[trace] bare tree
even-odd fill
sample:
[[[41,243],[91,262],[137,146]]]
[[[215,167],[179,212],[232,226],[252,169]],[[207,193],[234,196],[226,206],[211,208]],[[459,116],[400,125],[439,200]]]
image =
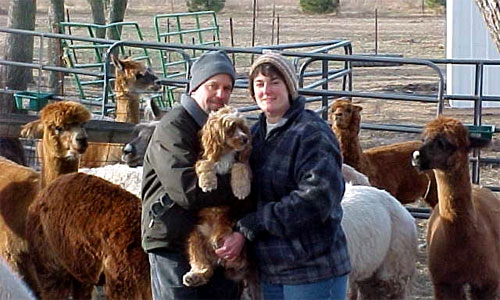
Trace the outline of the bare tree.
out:
[[[475,0],[476,3],[485,21],[490,33],[497,48],[500,53],[500,0]]]
[[[127,6],[128,0],[112,0],[111,5],[111,7],[109,15],[109,21],[110,23],[121,22],[124,20],[124,17]],[[121,28],[118,29],[120,30],[117,34],[115,31],[111,30],[108,29],[108,33],[107,34],[108,38],[113,39],[120,39],[121,32]]]
[[[35,28],[36,0],[11,0],[9,5],[8,24],[9,28],[32,30],[36,29]],[[5,46],[5,60],[10,61],[27,62],[31,63],[33,60],[33,46],[34,40],[33,36],[17,34],[8,34]],[[16,90],[26,90],[28,82],[32,80],[32,76],[31,69],[27,68],[11,66],[3,66],[1,71],[4,82],[4,87]],[[6,94],[0,94],[0,113],[9,113],[15,111],[14,103],[12,99],[12,95]]]
[[[106,24],[105,13],[104,1],[102,0],[88,0],[89,4],[90,4],[93,18],[93,23],[95,24],[104,25]],[[105,38],[105,34],[106,34],[105,30],[97,30],[96,33],[96,37],[103,38]]]
[[[51,0],[50,3],[48,18],[49,22],[49,28],[55,33],[59,33],[59,29],[58,24],[64,21],[64,0]],[[61,41],[58,39],[51,39],[48,45],[48,55],[50,64],[56,66],[62,66],[61,55]],[[49,85],[54,93],[58,93],[61,87],[62,80],[64,80],[64,75],[58,72],[51,72],[49,78]]]

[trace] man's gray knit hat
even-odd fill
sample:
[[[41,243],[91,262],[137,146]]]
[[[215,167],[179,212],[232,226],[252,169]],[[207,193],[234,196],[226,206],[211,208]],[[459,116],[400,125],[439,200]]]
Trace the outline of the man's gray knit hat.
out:
[[[235,75],[235,71],[233,65],[231,61],[225,52],[220,50],[218,51],[212,51],[203,53],[191,66],[191,73],[189,93],[190,94],[206,81],[213,76],[220,74],[226,74],[230,76],[234,87]]]
[[[290,61],[280,54],[276,52],[268,51],[262,55],[257,58],[251,67],[249,74],[252,74],[257,67],[263,64],[268,63],[275,67],[281,74],[284,79],[286,85],[292,101],[298,97],[298,81],[294,66],[292,64]],[[249,91],[252,98],[255,98],[254,94],[253,85],[253,80],[249,84]]]

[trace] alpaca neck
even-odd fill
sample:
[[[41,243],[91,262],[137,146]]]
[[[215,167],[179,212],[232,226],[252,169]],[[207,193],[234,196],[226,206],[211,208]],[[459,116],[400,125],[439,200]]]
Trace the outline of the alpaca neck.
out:
[[[469,224],[468,220],[472,221],[474,214],[474,210],[471,197],[472,197],[472,188],[470,180],[468,165],[465,164],[452,172],[444,172],[440,170],[434,170],[437,183],[438,195],[438,202],[440,217],[448,222],[458,224]]]
[[[358,131],[349,129],[341,129],[334,127],[334,132],[338,138],[342,153],[344,162],[349,165],[362,172],[364,172],[358,169],[364,164],[364,160],[361,147],[358,136]]]
[[[138,94],[129,90],[126,86],[125,80],[117,78],[115,83],[116,105],[116,116],[115,120],[119,122],[126,122],[135,124],[139,123],[139,105],[140,99]]]
[[[68,159],[50,156],[44,151],[43,162],[41,170],[42,174],[41,187],[43,188],[50,184],[50,183],[61,175],[78,171],[78,167],[79,159]]]

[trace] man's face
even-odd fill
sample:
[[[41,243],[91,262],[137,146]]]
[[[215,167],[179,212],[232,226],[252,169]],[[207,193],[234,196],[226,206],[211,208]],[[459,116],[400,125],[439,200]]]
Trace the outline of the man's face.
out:
[[[195,90],[191,94],[191,96],[205,112],[209,113],[212,111],[216,111],[225,105],[229,104],[229,101],[233,86],[232,78],[227,74],[217,74],[206,81]]]

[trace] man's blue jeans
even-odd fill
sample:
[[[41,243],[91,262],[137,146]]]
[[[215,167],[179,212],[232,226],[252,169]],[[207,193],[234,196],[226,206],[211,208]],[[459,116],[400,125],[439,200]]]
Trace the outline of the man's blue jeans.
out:
[[[335,277],[322,281],[306,284],[290,285],[272,284],[261,282],[262,294],[264,300],[342,300],[346,299],[348,275]]]

